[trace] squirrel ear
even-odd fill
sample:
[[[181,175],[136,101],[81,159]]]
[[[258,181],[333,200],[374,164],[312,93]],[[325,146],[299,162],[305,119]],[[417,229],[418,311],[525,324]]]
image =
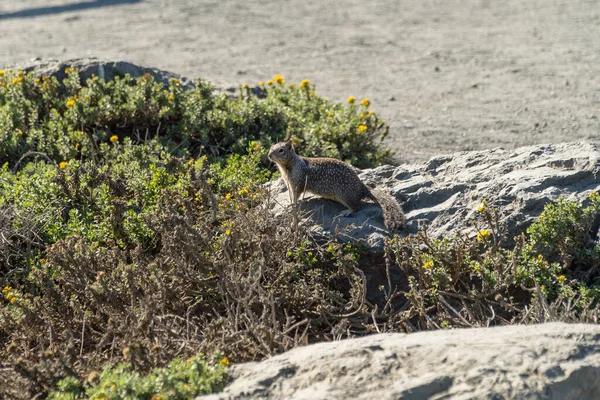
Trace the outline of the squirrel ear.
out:
[[[287,141],[286,144],[287,147],[293,149],[293,142],[291,139]]]

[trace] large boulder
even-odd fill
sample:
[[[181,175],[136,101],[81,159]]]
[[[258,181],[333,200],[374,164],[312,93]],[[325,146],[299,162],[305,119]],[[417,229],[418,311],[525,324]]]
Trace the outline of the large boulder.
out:
[[[506,228],[507,237],[511,238],[522,231],[540,214],[547,203],[562,197],[568,200],[585,202],[591,192],[600,190],[600,152],[595,144],[587,143],[563,143],[565,144],[529,146],[508,151],[500,148],[488,150],[465,152],[436,157],[422,164],[380,167],[360,172],[360,177],[367,185],[384,188],[395,196],[403,205],[407,218],[407,228],[403,233],[415,233],[422,225],[427,225],[429,234],[435,237],[447,237],[457,230],[474,231],[472,223],[476,214],[476,208],[485,198],[490,206],[499,207],[500,221]],[[380,252],[383,247],[384,238],[389,235],[383,225],[379,207],[373,204],[365,204],[360,210],[345,218],[335,217],[345,209],[341,204],[307,195],[302,201],[301,210],[306,214],[306,222],[317,235],[330,236],[344,230],[345,237],[363,241],[371,251]],[[270,184],[275,197],[273,212],[279,214],[290,212],[288,195],[282,180]]]
[[[196,80],[185,76],[155,68],[139,65],[125,61],[109,61],[91,57],[89,58],[83,58],[67,60],[45,59],[33,59],[27,62],[18,64],[5,66],[6,68],[17,69],[21,69],[27,72],[31,71],[38,76],[43,75],[56,77],[60,81],[66,77],[65,69],[72,67],[78,69],[80,77],[83,83],[94,75],[108,81],[113,80],[117,77],[123,77],[128,75],[135,79],[149,73],[156,81],[168,87],[172,78],[179,80],[181,87],[186,90],[194,88]],[[210,79],[209,82],[213,85],[215,94],[226,94],[229,96],[234,96],[239,93],[239,85],[232,85],[228,83]],[[259,97],[264,97],[264,91],[257,87],[251,87],[250,90]]]
[[[288,352],[260,362],[235,365],[232,370],[233,381],[223,393],[203,397],[207,399],[354,399],[536,399],[555,399],[560,400],[597,398],[600,391],[600,325],[550,323],[543,325],[514,326],[474,329],[424,332],[409,334],[382,334],[297,348]]]

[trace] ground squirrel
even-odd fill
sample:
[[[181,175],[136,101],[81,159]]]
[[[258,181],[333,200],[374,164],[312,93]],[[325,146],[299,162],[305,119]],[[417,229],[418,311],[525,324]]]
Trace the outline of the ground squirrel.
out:
[[[276,164],[287,186],[292,204],[296,205],[301,194],[306,190],[318,196],[339,202],[349,209],[339,215],[347,216],[360,208],[362,199],[367,198],[379,204],[382,209],[385,226],[391,230],[398,230],[404,227],[404,215],[400,205],[392,195],[379,190],[371,190],[363,183],[350,165],[337,159],[329,158],[310,158],[298,156],[293,149],[292,141],[274,144],[269,151],[268,158]]]

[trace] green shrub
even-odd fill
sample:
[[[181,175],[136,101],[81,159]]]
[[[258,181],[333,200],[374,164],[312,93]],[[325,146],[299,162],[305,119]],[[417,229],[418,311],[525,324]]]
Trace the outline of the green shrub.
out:
[[[57,162],[83,158],[97,157],[99,144],[122,141],[127,137],[137,144],[155,137],[174,155],[185,157],[204,155],[223,158],[230,154],[245,154],[250,142],[255,140],[266,147],[285,138],[295,138],[300,152],[307,156],[322,155],[344,159],[359,167],[374,166],[386,160],[390,152],[380,144],[389,129],[377,115],[368,110],[368,99],[359,104],[340,105],[328,101],[315,94],[314,86],[306,82],[299,86],[284,84],[282,77],[253,91],[245,86],[235,98],[224,95],[213,95],[213,86],[200,80],[192,90],[184,90],[178,80],[171,80],[169,87],[165,88],[148,74],[136,80],[128,76],[107,82],[94,76],[82,84],[77,70],[67,68],[67,78],[61,83],[53,77],[36,78],[30,73],[7,71],[0,76],[0,159],[12,166],[28,151],[42,152]]]
[[[265,149],[257,145],[245,156],[232,156],[228,162],[209,164],[206,159],[190,160],[172,156],[156,140],[142,146],[126,141],[99,147],[98,160],[73,161],[62,168],[44,159],[29,163],[15,174],[4,167],[0,176],[3,190],[1,234],[16,244],[3,250],[1,262],[3,292],[0,301],[0,339],[11,348],[5,362],[14,368],[0,387],[32,394],[54,389],[57,377],[87,374],[89,370],[116,362],[123,348],[137,349],[135,372],[140,374],[164,364],[177,354],[187,356],[199,351],[222,350],[234,360],[262,358],[304,343],[310,337],[324,334],[347,313],[364,307],[364,278],[356,267],[356,254],[333,243],[319,245],[306,240],[308,234],[292,230],[290,221],[275,218],[268,210],[267,194],[261,184],[269,175],[258,164]],[[150,350],[159,342],[160,354],[156,356]],[[48,339],[48,329],[52,330],[51,343]],[[80,364],[80,355],[88,360]]]
[[[550,319],[595,321],[598,316],[598,302],[600,298],[599,277],[600,247],[594,236],[595,218],[600,215],[600,196],[593,193],[587,206],[561,200],[554,204],[548,204],[538,220],[527,229],[527,233],[514,238],[515,243],[512,250],[501,244],[505,236],[498,222],[498,212],[484,201],[478,208],[477,234],[471,237],[459,232],[453,238],[437,239],[431,238],[424,232],[403,239],[395,238],[388,243],[396,261],[409,276],[409,288],[405,295],[408,300],[408,309],[391,320],[414,329],[436,329],[454,326],[477,326],[501,323],[513,323],[527,321],[542,322]]]
[[[210,362],[200,356],[190,358],[186,360],[176,359],[170,362],[168,366],[161,368],[157,368],[147,375],[143,376],[133,371],[130,364],[122,364],[112,367],[106,367],[101,374],[94,372],[89,373],[86,383],[74,377],[64,378],[57,385],[58,390],[51,393],[48,398],[52,400],[72,400],[85,398],[110,400],[125,399],[155,400],[162,399],[190,399],[196,396],[219,391],[223,389],[227,380],[227,376],[225,368],[230,363],[224,356]]]

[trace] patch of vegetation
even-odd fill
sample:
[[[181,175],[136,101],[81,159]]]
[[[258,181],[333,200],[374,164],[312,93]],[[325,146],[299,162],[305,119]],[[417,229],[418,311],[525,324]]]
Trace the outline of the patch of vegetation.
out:
[[[278,76],[252,91],[246,84],[240,88],[239,96],[213,95],[213,86],[199,79],[194,89],[184,90],[178,80],[172,79],[168,88],[157,82],[148,74],[136,80],[128,76],[107,82],[94,76],[83,84],[76,69],[68,68],[66,80],[59,82],[51,76],[36,77],[31,73],[3,71],[0,77],[0,159],[11,167],[28,151],[42,152],[58,163],[85,158],[98,158],[101,144],[121,142],[128,136],[136,144],[155,138],[173,155],[187,158],[205,155],[222,159],[232,154],[244,155],[250,141],[255,141],[266,147],[285,138],[294,138],[299,151],[306,156],[329,156],[345,160],[361,168],[375,166],[388,159],[390,151],[380,144],[388,132],[388,126],[373,112],[369,110],[369,99],[364,99],[359,103],[351,97],[347,105],[333,103],[315,94],[315,86],[304,80],[299,86],[284,84],[284,77]]]
[[[222,391],[227,381],[227,375],[224,368],[230,363],[225,356],[209,361],[202,357],[193,357],[186,360],[176,359],[170,362],[168,366],[155,369],[144,377],[135,371],[131,364],[122,364],[112,367],[107,367],[100,373],[92,371],[84,382],[72,376],[58,382],[56,391],[51,392],[48,399],[53,400],[71,400],[88,398],[98,400],[138,399],[143,400],[190,399],[199,395]],[[126,349],[129,357],[133,356],[130,350]]]
[[[127,77],[110,82],[95,78],[81,83],[77,71],[69,69],[64,81],[17,72],[0,72],[0,368],[0,396],[25,398],[50,392],[54,398],[190,397],[222,388],[226,374],[223,355],[209,360],[195,355],[222,353],[234,362],[261,359],[303,344],[386,331],[405,331],[553,320],[598,321],[600,250],[595,240],[600,201],[595,193],[585,206],[564,201],[548,206],[537,222],[508,245],[496,211],[484,202],[479,206],[477,236],[462,234],[440,240],[429,237],[426,231],[404,238],[395,237],[387,242],[385,260],[379,260],[387,273],[378,293],[367,293],[367,279],[360,265],[364,251],[361,246],[313,239],[310,231],[294,228],[291,215],[276,218],[270,210],[272,199],[263,184],[273,177],[264,157],[271,143],[293,136],[302,154],[338,157],[363,168],[385,161],[389,153],[378,140],[388,132],[384,123],[368,109],[369,101],[350,98],[346,104],[334,104],[316,95],[308,80],[297,86],[286,84],[281,75],[253,90],[243,85],[237,98],[213,94],[212,86],[202,81],[186,92],[175,79],[166,88],[146,76],[136,79]]]
[[[131,373],[144,375],[176,358],[221,350],[234,361],[262,358],[316,339],[364,303],[364,277],[357,267],[356,253],[335,243],[315,244],[306,232],[293,232],[290,221],[273,217],[269,211],[269,195],[262,186],[272,175],[265,165],[265,154],[270,142],[293,136],[305,153],[311,150],[343,158],[364,166],[379,163],[389,152],[372,140],[385,132],[385,125],[368,108],[368,101],[336,105],[316,96],[312,84],[286,85],[279,75],[255,94],[243,86],[237,99],[213,94],[211,86],[200,81],[195,89],[183,91],[176,80],[166,89],[147,76],[138,79],[122,78],[109,83],[93,77],[82,86],[76,70],[68,70],[65,81],[6,71],[0,77],[0,232],[2,239],[0,250],[0,369],[0,390],[8,396],[25,398],[54,389],[62,378],[62,386],[77,382],[90,373],[121,362],[126,348],[132,353]]]
[[[600,195],[592,192],[588,206],[563,200],[547,205],[537,221],[530,225],[526,232],[514,238],[514,246],[503,245],[506,237],[498,221],[498,211],[483,201],[478,208],[478,232],[473,238],[458,232],[453,238],[433,239],[424,232],[403,239],[395,238],[389,242],[388,250],[393,254],[396,262],[409,277],[409,290],[405,293],[408,300],[407,309],[390,320],[390,329],[398,325],[410,331],[418,330],[548,321],[552,320],[598,322],[600,315],[598,304],[600,297],[600,246],[594,228],[598,228],[597,218],[600,214]]]

